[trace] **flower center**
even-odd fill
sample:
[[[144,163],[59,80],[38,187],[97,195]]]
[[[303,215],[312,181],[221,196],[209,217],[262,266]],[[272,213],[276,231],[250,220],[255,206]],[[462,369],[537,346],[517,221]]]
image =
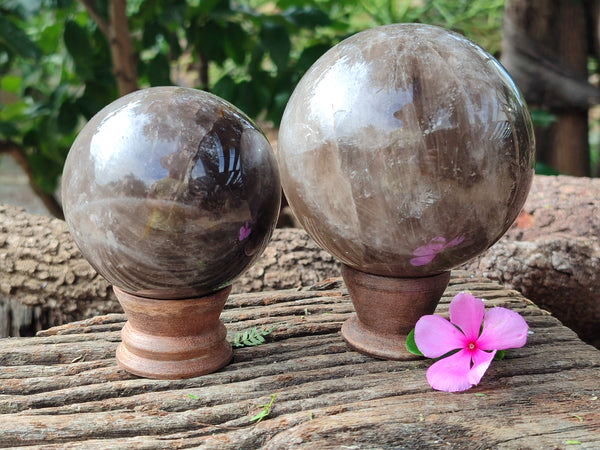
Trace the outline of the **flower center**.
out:
[[[476,346],[477,345],[473,342],[469,342],[468,346],[467,344],[467,348],[470,352],[471,351],[475,350]]]

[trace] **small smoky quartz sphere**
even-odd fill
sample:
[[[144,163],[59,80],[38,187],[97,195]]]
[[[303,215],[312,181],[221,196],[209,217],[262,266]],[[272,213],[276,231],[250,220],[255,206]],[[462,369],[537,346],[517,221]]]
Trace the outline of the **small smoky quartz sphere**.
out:
[[[530,116],[522,96],[506,71],[490,54],[463,37],[438,27],[418,24],[394,24],[364,31],[344,40],[324,54],[308,71],[293,92],[282,118],[278,140],[278,158],[284,192],[297,218],[315,241],[346,265],[366,273],[396,277],[429,276],[449,270],[484,251],[502,236],[517,216],[528,194],[534,170],[534,136]]]
[[[64,168],[62,183],[63,206],[68,227],[83,255],[99,273],[115,286],[134,295],[158,299],[179,299],[206,295],[227,286],[259,257],[271,236],[279,213],[281,192],[277,164],[271,146],[261,130],[238,109],[216,96],[199,90],[176,87],[158,87],[138,91],[118,99],[97,113],[80,132],[70,150]]]

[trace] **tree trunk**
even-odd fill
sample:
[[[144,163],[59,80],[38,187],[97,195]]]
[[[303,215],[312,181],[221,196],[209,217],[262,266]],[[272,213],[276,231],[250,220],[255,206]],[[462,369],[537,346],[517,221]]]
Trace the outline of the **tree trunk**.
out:
[[[559,2],[551,0],[507,0],[505,7],[502,62],[522,90],[531,109],[544,109],[559,118],[550,127],[536,127],[537,159],[564,174],[580,176],[590,176],[590,165],[588,138],[588,107],[600,103],[600,92],[587,82],[587,59],[590,52],[588,41],[587,3],[582,0]]]
[[[110,31],[108,36],[113,64],[113,70],[118,83],[119,95],[125,95],[138,89],[136,64],[131,45],[130,36],[126,13],[126,0],[109,0]]]
[[[122,96],[138,89],[137,77],[136,62],[131,45],[131,40],[126,13],[126,0],[109,0],[109,21],[105,20],[97,10],[94,0],[78,0],[85,8],[89,15],[106,37],[110,48],[113,71],[117,81],[119,93]]]
[[[598,64],[596,71],[596,86],[598,86],[598,81],[600,78],[600,0],[590,0],[591,5],[590,10],[590,14],[588,15],[589,25],[591,32],[590,45],[592,49],[592,54]],[[600,158],[597,158],[595,167],[592,167],[592,176],[596,177],[600,177]],[[600,153],[600,144],[596,143],[595,151]],[[592,118],[597,121],[597,116]]]

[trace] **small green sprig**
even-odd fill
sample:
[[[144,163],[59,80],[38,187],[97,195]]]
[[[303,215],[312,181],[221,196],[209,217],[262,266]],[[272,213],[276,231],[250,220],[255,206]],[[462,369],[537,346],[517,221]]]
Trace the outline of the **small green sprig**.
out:
[[[256,423],[254,424],[257,424],[269,415],[271,409],[275,400],[276,396],[276,394],[271,394],[270,399],[268,403],[262,405],[258,405],[259,408],[263,409],[249,420]]]
[[[278,323],[272,326],[273,327],[259,329],[256,327],[246,330],[240,331],[235,333],[232,345],[235,347],[239,347],[256,346],[265,343],[265,336],[269,335],[274,329],[278,327]]]

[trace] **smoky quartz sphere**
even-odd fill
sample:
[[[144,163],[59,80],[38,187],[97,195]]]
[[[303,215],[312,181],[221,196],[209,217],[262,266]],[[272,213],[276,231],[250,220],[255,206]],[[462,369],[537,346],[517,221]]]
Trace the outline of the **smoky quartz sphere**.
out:
[[[141,90],[120,98],[103,109],[89,121],[77,137],[68,155],[63,172],[62,199],[67,224],[83,255],[101,275],[114,285],[132,294],[158,299],[181,299],[205,295],[228,285],[262,253],[274,229],[280,206],[280,182],[274,154],[264,134],[238,109],[216,96],[194,89],[174,87],[160,87]]]
[[[297,218],[315,241],[346,265],[367,273],[396,277],[414,277],[434,275],[451,269],[484,251],[502,236],[517,216],[527,196],[533,175],[534,157],[534,136],[529,114],[521,94],[503,67],[488,53],[462,36],[434,26],[414,24],[395,24],[367,30],[344,40],[324,54],[307,72],[293,93],[283,115],[278,140],[278,158],[284,192]]]

